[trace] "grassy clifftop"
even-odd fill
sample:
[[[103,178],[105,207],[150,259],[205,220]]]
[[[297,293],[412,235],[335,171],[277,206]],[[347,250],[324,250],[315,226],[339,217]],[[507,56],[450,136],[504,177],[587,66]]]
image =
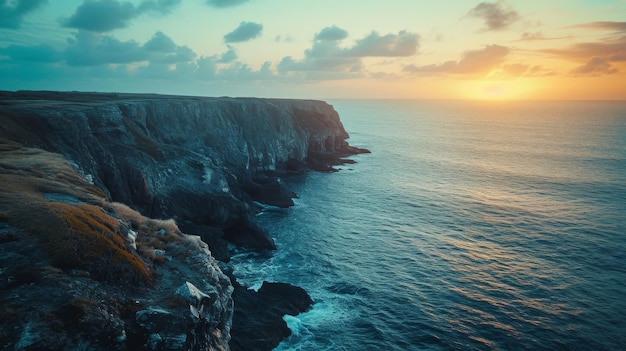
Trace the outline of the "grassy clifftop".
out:
[[[206,245],[198,237],[182,233],[174,221],[148,218],[124,204],[110,202],[104,192],[95,186],[60,155],[0,139],[0,344],[15,350],[63,349],[121,350],[200,349],[203,344],[215,344],[217,349],[227,348],[232,317],[232,287],[228,278],[219,270]],[[190,285],[210,298],[196,301],[178,294],[180,287]],[[190,310],[192,304],[199,311],[195,316]]]
[[[150,263],[129,249],[128,234],[129,229],[115,211],[108,211],[102,206],[105,202],[105,194],[82,177],[59,155],[36,149],[22,147],[18,144],[0,142],[0,219],[17,231],[11,235],[26,235],[37,238],[51,265],[63,269],[79,269],[88,272],[96,279],[149,284],[152,279]]]

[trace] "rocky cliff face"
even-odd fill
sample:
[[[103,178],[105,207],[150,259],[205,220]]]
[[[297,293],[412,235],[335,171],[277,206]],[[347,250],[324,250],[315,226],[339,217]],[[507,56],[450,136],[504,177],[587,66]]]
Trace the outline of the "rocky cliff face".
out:
[[[347,134],[332,106],[320,101],[181,97],[151,95],[36,92],[0,92],[0,175],[4,185],[0,190],[0,236],[3,290],[2,299],[3,343],[18,349],[112,349],[187,350],[228,349],[232,313],[242,316],[235,349],[260,348],[272,349],[286,332],[269,324],[260,335],[249,335],[260,329],[260,324],[282,323],[282,314],[306,310],[312,302],[298,302],[278,308],[256,309],[254,313],[268,313],[261,318],[254,318],[251,311],[233,309],[233,296],[241,300],[238,306],[258,306],[259,296],[225,277],[213,257],[228,262],[227,241],[254,249],[274,249],[273,240],[254,220],[258,202],[284,207],[291,205],[294,194],[284,187],[278,177],[313,169],[330,171],[348,155],[367,151],[347,145]],[[265,290],[266,299],[280,301],[282,292],[297,291],[296,287]],[[50,299],[40,297],[44,293],[55,297]],[[149,218],[175,218],[169,221]]]
[[[0,345],[9,350],[228,350],[234,309],[232,297],[233,287],[229,278],[223,274],[206,245],[199,237],[182,233],[173,220],[150,219],[122,204],[108,201],[105,194],[79,174],[60,155],[0,140]]]
[[[328,104],[318,101],[182,97],[103,94],[39,93],[3,93],[0,138],[62,154],[113,200],[127,204],[151,217],[175,218],[181,227],[190,229],[196,234],[202,234],[218,258],[226,258],[221,235],[239,245],[262,249],[275,248],[271,238],[256,225],[252,217],[256,210],[251,200],[259,200],[272,205],[287,206],[291,204],[291,193],[283,188],[273,176],[305,171],[307,166],[320,170],[332,170],[332,165],[340,162],[342,156],[363,151],[349,147],[345,140],[348,136],[335,110]]]

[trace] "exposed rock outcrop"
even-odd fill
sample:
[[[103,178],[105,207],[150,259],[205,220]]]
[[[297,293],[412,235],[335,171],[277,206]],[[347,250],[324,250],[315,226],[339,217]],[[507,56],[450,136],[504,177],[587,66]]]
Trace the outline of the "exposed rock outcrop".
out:
[[[150,95],[40,92],[0,92],[0,311],[0,344],[15,350],[227,350],[233,327],[233,349],[269,350],[290,333],[281,315],[301,313],[313,304],[304,290],[283,283],[266,283],[258,292],[250,291],[222,273],[214,257],[228,262],[227,241],[253,249],[275,249],[272,238],[254,221],[259,202],[280,207],[290,206],[295,195],[279,181],[282,176],[304,173],[307,169],[334,171],[333,165],[353,162],[342,157],[369,151],[348,146],[346,133],[333,107],[321,101],[238,98],[208,98]],[[175,218],[168,221],[150,218]]]
[[[174,218],[178,221],[218,229],[196,234],[206,236],[216,233],[209,242],[219,242],[223,236],[235,243],[257,249],[274,249],[274,243],[267,233],[256,225],[253,216],[257,210],[251,199],[277,206],[289,206],[294,195],[277,182],[275,177],[304,171],[308,168],[332,172],[332,165],[342,164],[342,156],[368,151],[349,146],[346,141],[348,136],[332,106],[320,101],[237,98],[208,98],[128,94],[103,94],[36,92],[0,93],[0,138],[62,154],[99,187],[113,200],[127,204],[148,216],[158,218]],[[217,253],[223,246],[210,248]],[[225,253],[219,251],[218,256],[225,257]]]
[[[8,350],[227,350],[234,307],[230,279],[222,273],[207,246],[199,237],[183,234],[173,221],[156,220],[145,217],[124,205],[108,201],[103,191],[88,182],[59,155],[0,140],[0,271],[0,344]]]

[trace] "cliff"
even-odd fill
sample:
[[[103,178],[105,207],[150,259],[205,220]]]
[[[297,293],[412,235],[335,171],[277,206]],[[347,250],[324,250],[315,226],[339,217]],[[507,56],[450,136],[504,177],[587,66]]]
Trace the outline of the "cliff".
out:
[[[129,205],[150,217],[175,218],[181,227],[195,234],[201,234],[218,258],[227,259],[223,237],[239,245],[260,249],[273,249],[274,244],[270,237],[255,224],[253,217],[257,210],[251,199],[282,207],[292,205],[291,197],[295,195],[283,188],[275,177],[305,171],[308,167],[319,170],[332,170],[332,165],[340,163],[342,156],[363,151],[350,147],[345,141],[348,137],[333,107],[321,101],[180,97],[154,95],[21,92],[0,94],[2,110],[0,138],[61,154],[111,199]]]
[[[306,294],[288,285],[263,289],[256,295],[225,276],[213,257],[228,262],[227,241],[253,249],[275,249],[272,239],[253,219],[259,208],[257,202],[284,207],[292,205],[291,197],[297,196],[283,186],[279,177],[302,173],[309,169],[333,171],[333,166],[347,161],[342,157],[368,150],[353,148],[334,108],[320,101],[238,98],[205,98],[155,95],[37,92],[0,92],[0,177],[0,236],[3,290],[1,302],[3,326],[2,343],[18,349],[113,349],[188,350],[228,349],[231,326],[236,339],[232,349],[246,349],[256,337],[254,348],[272,349],[285,334],[284,328],[272,334],[273,324],[282,323],[282,314],[303,312],[312,303]],[[279,308],[258,309],[258,299],[280,301],[297,291],[299,298]],[[261,320],[272,335],[252,335]],[[264,316],[255,318],[237,306],[245,306]],[[231,324],[233,314],[242,316],[242,322]]]

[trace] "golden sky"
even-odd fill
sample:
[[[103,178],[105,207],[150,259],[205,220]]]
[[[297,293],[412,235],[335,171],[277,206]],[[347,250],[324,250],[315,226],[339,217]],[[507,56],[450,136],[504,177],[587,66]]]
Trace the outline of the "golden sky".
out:
[[[561,0],[429,1],[407,0],[366,1],[348,0],[145,0],[129,1],[107,0],[3,0],[0,7],[0,90],[33,89],[168,93],[213,96],[241,96],[319,98],[518,99],[626,100],[626,0]]]

